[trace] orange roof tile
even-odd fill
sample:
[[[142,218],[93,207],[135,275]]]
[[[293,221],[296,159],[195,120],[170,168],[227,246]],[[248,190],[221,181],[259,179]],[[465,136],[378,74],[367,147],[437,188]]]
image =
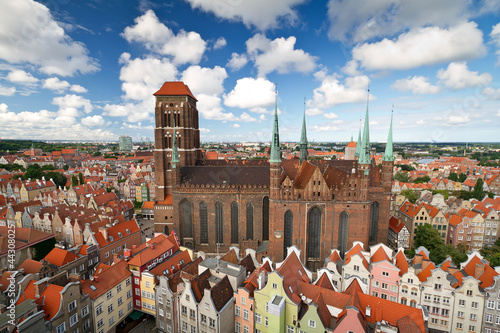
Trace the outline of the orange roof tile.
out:
[[[335,290],[327,274],[325,273],[323,273],[320,277],[315,283],[315,285],[326,289]]]
[[[362,252],[364,250],[363,249],[359,243],[355,243],[357,244],[351,248],[345,255],[345,264],[347,264],[351,261],[351,257],[356,254],[360,256],[362,260],[362,262],[366,269],[369,270],[369,265],[367,261]]]
[[[380,246],[378,250],[371,256],[371,263],[375,263],[386,260],[390,262],[391,262],[390,258],[387,255],[382,246]]]
[[[44,258],[43,260],[44,260],[51,264],[61,267],[79,258],[78,256],[73,253],[63,249],[57,248],[55,248],[49,252]]]
[[[396,255],[395,257],[396,261],[395,263],[396,265],[400,270],[399,275],[401,276],[405,274],[408,270],[408,266],[409,267],[407,259],[403,251],[401,249]]]
[[[142,206],[142,209],[154,209],[154,201],[145,201]]]
[[[81,288],[82,292],[88,295],[93,299],[95,299],[104,294],[117,284],[131,276],[132,274],[128,269],[128,263],[123,259],[109,268],[103,271],[99,274],[97,274],[97,278],[94,277],[93,282],[89,279],[81,282]]]
[[[152,95],[159,96],[183,96],[187,95],[191,97],[197,101],[197,100],[192,93],[187,85],[180,81],[174,82],[170,81],[172,82],[165,82],[159,90]]]
[[[168,237],[163,234],[160,234],[146,243],[142,244],[136,248],[131,251],[132,257],[128,262],[128,264],[140,267],[146,264],[150,261],[156,258],[160,255],[172,249],[174,253],[178,250],[177,242],[168,240]]]
[[[20,297],[16,304],[17,305],[23,302],[27,299],[34,299],[41,308],[45,313],[44,320],[50,321],[58,312],[62,304],[61,299],[61,292],[64,288],[61,286],[50,284],[45,287],[39,297],[35,297],[35,289],[34,284],[35,280],[31,280]]]
[[[40,270],[42,266],[42,264],[40,261],[36,261],[31,259],[26,259],[23,263],[18,269],[24,269],[24,274],[34,274],[39,273]]]
[[[434,263],[430,262],[421,272],[417,274],[418,277],[421,282],[425,282],[431,276],[432,272],[436,267],[435,267]]]

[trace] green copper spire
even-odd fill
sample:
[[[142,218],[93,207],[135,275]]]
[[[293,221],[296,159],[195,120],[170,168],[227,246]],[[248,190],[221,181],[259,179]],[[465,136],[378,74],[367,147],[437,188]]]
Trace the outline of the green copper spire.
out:
[[[281,156],[280,147],[279,134],[278,121],[277,100],[277,92],[276,90],[275,108],[274,115],[273,128],[273,132],[271,142],[270,161],[268,162],[273,163],[281,163]]]
[[[358,141],[357,139],[356,147],[355,156],[359,158],[360,154],[362,150],[362,144],[361,129],[361,125],[360,126],[358,136]],[[360,122],[361,124],[361,119],[360,118]]]
[[[304,103],[304,108],[303,119],[301,137],[299,145],[300,153],[300,163],[307,160],[307,145],[308,147],[306,128],[305,108],[305,100]]]
[[[369,98],[369,88],[368,91],[368,95],[366,113],[365,117],[365,121],[363,130],[362,147],[359,158],[359,163],[364,164],[369,164],[371,163],[370,154],[370,149],[369,128],[369,110],[368,106]]]
[[[386,146],[385,151],[383,157],[383,161],[394,161],[393,146],[392,126],[393,122],[393,113],[391,113],[391,120],[389,132]]]
[[[175,120],[174,120],[173,139],[172,150],[172,154],[171,163],[174,168],[176,167],[176,163],[180,163],[179,158],[178,152],[177,143],[175,124]]]

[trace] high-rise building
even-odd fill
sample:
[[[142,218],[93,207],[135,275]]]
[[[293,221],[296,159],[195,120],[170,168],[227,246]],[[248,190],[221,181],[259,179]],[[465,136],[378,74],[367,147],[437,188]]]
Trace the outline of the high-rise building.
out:
[[[362,139],[358,141],[357,159],[347,160],[307,160],[307,136],[304,116],[300,147],[300,159],[281,160],[277,106],[274,113],[270,160],[214,160],[202,159],[195,97],[183,82],[166,82],[156,94],[155,162],[156,166],[157,202],[155,206],[155,230],[167,233],[174,229],[183,245],[207,253],[223,252],[234,246],[257,249],[258,255],[270,256],[274,260],[280,260],[286,256],[286,248],[295,244],[301,251],[303,259],[309,269],[320,267],[332,248],[337,248],[343,253],[357,240],[369,245],[387,241],[393,168],[392,133],[389,138],[381,167],[375,165],[370,155],[368,112],[367,108]]]
[[[126,151],[130,152],[132,149],[132,138],[133,137],[124,135],[119,137],[119,150],[122,151]]]

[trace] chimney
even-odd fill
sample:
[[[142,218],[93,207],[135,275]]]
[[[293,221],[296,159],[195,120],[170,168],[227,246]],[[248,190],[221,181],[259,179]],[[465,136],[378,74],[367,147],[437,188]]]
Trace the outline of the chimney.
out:
[[[485,269],[485,265],[481,263],[477,263],[476,265],[475,272],[475,276],[473,276],[477,279],[483,274]]]
[[[98,229],[99,233],[100,231],[106,241],[108,240],[108,231],[106,227],[99,227]]]
[[[131,249],[127,249],[127,248],[123,250],[124,254],[124,258],[127,259],[131,256]]]
[[[39,298],[48,283],[48,279],[46,278],[35,282],[34,283],[34,289],[35,297]]]

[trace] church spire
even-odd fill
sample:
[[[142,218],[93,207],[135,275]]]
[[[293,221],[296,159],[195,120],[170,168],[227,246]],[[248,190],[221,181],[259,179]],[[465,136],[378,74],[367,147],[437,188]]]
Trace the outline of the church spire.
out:
[[[303,119],[301,137],[299,145],[300,153],[300,163],[307,160],[307,145],[308,147],[306,128],[305,108],[305,97],[304,100],[304,108]]]
[[[355,157],[358,157],[359,159],[362,149],[362,145],[361,128],[361,118],[360,120],[360,125],[359,129],[358,138],[356,145]]]
[[[180,163],[179,158],[177,144],[176,132],[175,119],[174,120],[173,136],[172,151],[171,165],[175,168],[177,163]]]
[[[391,112],[391,119],[388,137],[386,146],[385,151],[383,157],[383,161],[394,161],[393,146],[392,126],[393,122],[393,112]]]
[[[362,145],[362,149],[360,152],[359,163],[364,164],[369,164],[371,163],[370,152],[370,148],[369,127],[369,88],[368,90],[367,105],[365,117],[365,121],[363,131]]]
[[[271,142],[270,159],[269,163],[281,163],[281,154],[280,149],[279,134],[278,121],[277,100],[277,92],[276,90],[274,118],[273,125],[273,132]]]

